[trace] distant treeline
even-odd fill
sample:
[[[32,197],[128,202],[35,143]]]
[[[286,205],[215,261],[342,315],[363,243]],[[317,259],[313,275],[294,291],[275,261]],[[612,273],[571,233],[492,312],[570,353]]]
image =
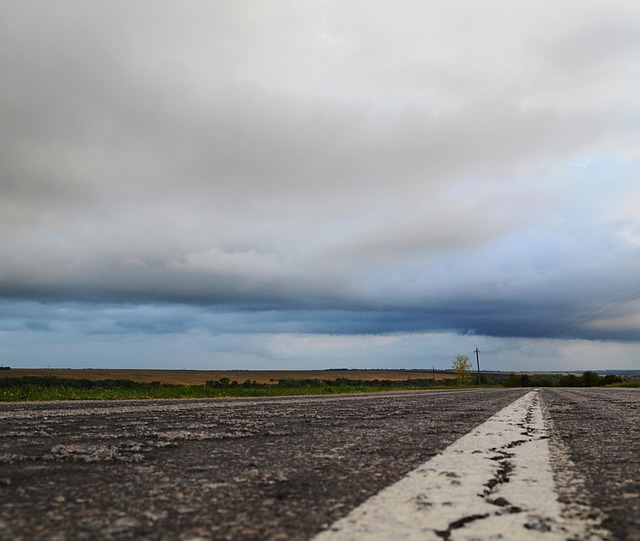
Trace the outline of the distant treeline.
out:
[[[27,387],[44,389],[59,388],[77,389],[132,390],[140,391],[149,390],[188,388],[199,388],[204,390],[243,389],[316,389],[322,392],[333,392],[332,389],[413,389],[439,387],[455,387],[459,383],[454,379],[440,379],[424,378],[400,380],[377,379],[365,380],[343,377],[332,379],[274,379],[267,383],[262,383],[248,379],[242,382],[225,377],[215,380],[209,380],[203,385],[182,385],[163,383],[159,381],[147,382],[140,382],[127,379],[109,379],[95,380],[57,377],[25,376],[0,378],[0,389],[23,388]],[[493,375],[481,374],[480,383],[487,386],[502,385],[506,387],[591,387],[607,385],[624,382],[622,377],[610,374],[604,376],[588,371],[579,376],[574,374],[543,374],[531,375],[527,374]],[[474,374],[473,385],[477,381]]]
[[[266,388],[275,386],[285,388],[297,388],[312,387],[316,388],[329,387],[353,387],[392,388],[409,387],[413,388],[420,387],[432,387],[438,385],[447,385],[450,380],[417,379],[399,380],[382,380],[378,379],[368,380],[363,380],[347,378],[325,379],[283,379],[273,380],[269,383],[260,383],[255,381],[247,380],[242,383],[225,377],[218,380],[210,380],[206,382],[206,386],[212,388],[221,389],[241,387],[250,388]]]
[[[165,384],[158,381],[144,383],[126,379],[112,379],[94,380],[70,378],[31,376],[26,376],[18,378],[11,377],[5,378],[0,378],[0,388],[8,388],[28,386],[44,388],[59,387],[65,387],[77,389],[89,389],[93,388],[106,389],[140,389],[164,387],[175,387],[171,384]]]
[[[586,371],[581,375],[569,374],[563,375],[555,374],[533,375],[511,373],[503,383],[504,386],[509,387],[591,387],[610,385],[624,382],[623,378],[619,376],[611,374],[603,376],[591,371]]]
[[[212,389],[225,389],[244,388],[257,389],[278,387],[283,388],[332,387],[368,387],[375,388],[430,387],[438,385],[454,385],[456,380],[410,379],[401,381],[391,380],[363,380],[346,378],[326,379],[280,379],[265,383],[249,380],[241,382],[224,377],[217,380],[210,380],[205,383],[204,387]],[[76,389],[140,389],[178,387],[180,385],[162,383],[158,381],[150,382],[141,382],[125,379],[113,379],[93,380],[72,378],[28,376],[17,378],[0,378],[0,388],[9,388],[29,386],[43,388],[64,387]]]

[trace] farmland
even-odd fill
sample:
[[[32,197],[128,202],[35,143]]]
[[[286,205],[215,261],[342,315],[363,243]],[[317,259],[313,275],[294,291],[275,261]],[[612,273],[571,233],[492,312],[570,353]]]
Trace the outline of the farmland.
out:
[[[10,370],[0,370],[0,378],[45,377],[80,379],[95,381],[110,379],[115,380],[128,380],[144,383],[158,382],[173,385],[202,385],[209,381],[214,381],[226,378],[240,382],[248,380],[266,384],[277,382],[282,379],[299,380],[317,379],[322,380],[334,380],[343,378],[367,381],[380,380],[403,381],[410,379],[431,379],[442,380],[453,379],[454,374],[450,371],[414,370],[350,370],[346,369],[326,370],[164,370],[142,369],[55,369],[33,368],[15,368]]]
[[[176,370],[114,370],[68,369],[0,369],[0,401],[99,400],[238,397],[281,396],[288,395],[367,392],[432,388],[455,383],[451,374],[443,374],[421,371],[355,370],[299,371],[198,371]]]
[[[285,370],[262,371],[238,370],[150,370],[104,369],[6,369],[0,370],[0,402],[13,401],[160,399],[235,397],[257,397],[411,390],[476,386],[479,382],[483,386],[530,387],[588,387],[608,385],[638,386],[637,381],[613,375],[601,376],[593,372],[586,372],[579,376],[575,374],[510,374],[491,372],[483,372],[477,383],[474,377],[460,383],[452,371],[404,370]]]

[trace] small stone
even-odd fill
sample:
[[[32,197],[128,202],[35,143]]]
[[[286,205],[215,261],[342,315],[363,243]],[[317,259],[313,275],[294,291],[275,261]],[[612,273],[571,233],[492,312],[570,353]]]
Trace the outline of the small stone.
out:
[[[124,532],[130,530],[134,528],[138,525],[137,521],[131,517],[122,517],[115,520],[113,524],[112,531],[118,533]]]
[[[545,517],[537,516],[530,516],[524,526],[527,529],[533,530],[541,532],[548,532],[552,530],[552,526],[553,520],[549,518]]]

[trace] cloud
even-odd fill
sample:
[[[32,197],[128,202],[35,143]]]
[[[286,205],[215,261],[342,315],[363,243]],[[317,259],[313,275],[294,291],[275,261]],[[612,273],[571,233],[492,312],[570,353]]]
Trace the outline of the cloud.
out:
[[[172,335],[200,329],[231,334],[372,335],[445,332],[503,337],[539,337],[638,284],[640,103],[637,98],[640,9],[631,1],[603,7],[597,2],[541,3],[516,7],[509,2],[429,4],[405,0],[392,8],[382,3],[292,2],[237,2],[232,6],[198,2],[179,7],[170,2],[98,4],[67,0],[56,4],[8,2],[0,29],[0,64],[5,82],[0,90],[0,164],[0,296],[16,301],[82,305],[94,315],[92,328],[65,322],[90,334]],[[571,331],[572,337],[624,341],[640,339],[632,303],[622,311]],[[24,328],[57,330],[61,313],[48,312],[51,320],[23,317]],[[123,317],[103,315],[121,308]]]
[[[20,302],[9,307],[9,312],[38,313],[54,321],[53,330],[11,327],[4,316],[0,325],[2,364],[12,366],[134,368],[250,369],[357,368],[450,368],[456,354],[470,354],[478,345],[482,370],[558,370],[612,368],[636,368],[637,344],[582,340],[547,340],[499,339],[475,335],[444,332],[414,332],[389,335],[353,334],[340,335],[319,333],[287,332],[282,325],[272,326],[270,332],[252,332],[249,319],[230,313],[211,318],[192,307],[102,307],[97,309],[79,305],[45,306]],[[254,317],[264,330],[265,318]],[[157,322],[153,329],[148,323],[153,321]],[[227,332],[234,328],[239,332]]]

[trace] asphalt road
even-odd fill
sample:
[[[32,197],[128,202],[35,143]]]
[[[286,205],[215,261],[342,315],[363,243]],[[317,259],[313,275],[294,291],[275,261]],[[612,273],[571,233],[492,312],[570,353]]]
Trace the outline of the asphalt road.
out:
[[[589,504],[603,513],[603,526],[612,532],[614,539],[634,541],[640,541],[640,389],[575,389],[542,389],[541,395],[553,424],[552,439],[566,447],[573,464],[574,476],[585,480],[581,491]]]
[[[386,486],[393,483],[525,393],[527,388],[472,391],[421,392],[250,400],[224,400],[0,404],[0,539],[24,540],[55,539],[161,539],[304,540],[312,537]],[[555,438],[568,447],[576,469],[587,481],[587,499],[606,513],[605,523],[617,539],[638,539],[639,469],[638,413],[640,393],[634,390],[545,390],[541,393],[555,427]]]

